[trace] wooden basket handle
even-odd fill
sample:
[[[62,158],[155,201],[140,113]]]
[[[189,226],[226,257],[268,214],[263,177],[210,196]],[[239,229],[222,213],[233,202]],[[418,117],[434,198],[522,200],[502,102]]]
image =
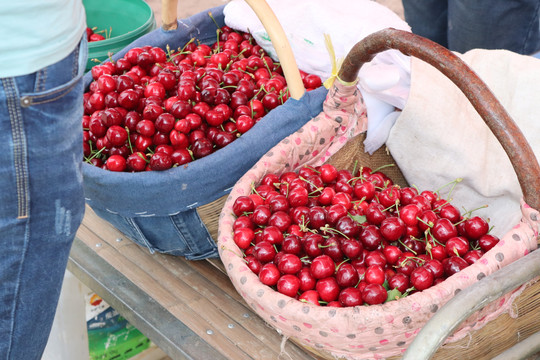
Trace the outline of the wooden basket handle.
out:
[[[177,8],[178,0],[161,0],[161,12],[162,28],[167,31],[168,30],[173,30],[177,28]]]
[[[299,70],[296,63],[292,49],[284,31],[275,14],[265,0],[245,0],[253,10],[266,30],[270,38],[280,62],[288,87],[290,97],[297,100],[301,98],[305,92],[305,88],[303,84]],[[174,30],[177,26],[177,8],[178,0],[162,0],[162,28],[165,30]]]
[[[405,31],[388,28],[369,35],[357,43],[350,51],[343,62],[342,66],[338,75],[341,80],[348,82],[356,80],[360,69],[365,63],[371,61],[376,54],[386,50],[395,49],[406,55],[414,56],[433,66],[451,80],[463,93],[468,99],[501,144],[508,156],[517,175],[523,194],[525,202],[535,209],[540,210],[540,167],[533,151],[520,129],[488,87],[468,65],[448,49],[426,38]]]

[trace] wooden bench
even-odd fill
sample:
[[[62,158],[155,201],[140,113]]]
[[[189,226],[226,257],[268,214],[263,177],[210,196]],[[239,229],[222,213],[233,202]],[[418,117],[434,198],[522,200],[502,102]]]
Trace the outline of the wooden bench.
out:
[[[257,359],[316,359],[317,357],[290,341],[286,341],[248,306],[232,285],[219,259],[188,261],[183,258],[156,253],[151,255],[148,250],[134,243],[87,207],[87,212],[75,239],[69,259],[68,268],[80,281],[94,291],[173,359],[211,359]]]

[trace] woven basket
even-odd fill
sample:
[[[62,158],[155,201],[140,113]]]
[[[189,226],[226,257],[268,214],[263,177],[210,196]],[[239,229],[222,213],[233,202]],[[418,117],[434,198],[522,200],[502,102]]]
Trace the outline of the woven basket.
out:
[[[365,128],[365,109],[352,109],[359,100],[353,85],[344,85],[338,80],[331,89],[324,105],[324,112],[272,149],[237,182],[225,204],[220,218],[218,241],[221,258],[235,287],[253,309],[282,335],[303,346],[323,358],[368,359],[398,359],[431,316],[458,292],[520,258],[537,247],[540,200],[537,191],[540,187],[540,169],[533,152],[518,128],[487,87],[469,67],[450,51],[428,40],[412,34],[392,29],[386,29],[367,37],[355,46],[344,61],[339,78],[345,82],[354,81],[362,64],[371,60],[376,53],[390,49],[396,49],[432,64],[456,84],[463,92],[502,144],[512,162],[524,194],[522,206],[523,220],[479,261],[434,287],[398,300],[379,305],[332,309],[305,304],[281,294],[262,284],[243,262],[242,253],[232,239],[232,225],[234,221],[232,206],[237,197],[249,194],[251,184],[259,182],[266,173],[282,173],[296,170],[305,165],[317,166],[329,162],[343,168],[366,166],[373,168],[392,163],[392,157],[383,150],[374,157],[362,152],[362,133]],[[540,283],[531,281],[485,306],[468,319],[440,349],[435,358],[444,359],[487,359],[516,343],[522,337],[540,329],[540,322],[535,321],[540,300]],[[389,176],[399,184],[406,183],[396,166],[396,173]]]
[[[195,260],[219,256],[216,244],[219,214],[227,194],[237,180],[267,151],[286,136],[297,130],[320,111],[327,91],[323,86],[307,93],[287,39],[277,19],[264,0],[249,0],[249,5],[262,20],[276,50],[288,87],[290,98],[282,105],[269,112],[248,132],[224,148],[189,164],[164,171],[132,173],[108,171],[83,162],[83,168],[86,202],[95,212],[140,245],[146,247],[152,252],[160,252]],[[190,39],[195,38],[202,43],[211,44],[215,43],[217,27],[225,25],[224,5],[205,11],[178,22],[176,12],[178,0],[167,0],[162,5],[162,27],[139,38],[122,50],[111,56],[112,62],[122,57],[131,49],[148,45],[174,49],[183,47]],[[93,79],[90,72],[85,75],[85,83],[87,87]],[[144,191],[133,191],[144,187]]]

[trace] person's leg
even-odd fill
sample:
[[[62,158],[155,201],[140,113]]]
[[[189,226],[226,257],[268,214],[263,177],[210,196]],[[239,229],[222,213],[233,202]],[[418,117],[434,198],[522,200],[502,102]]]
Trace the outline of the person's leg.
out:
[[[2,252],[0,259],[0,360],[39,360],[45,347],[53,320],[71,245],[84,213],[84,198],[82,186],[82,101],[83,85],[81,79],[84,72],[87,55],[86,40],[79,47],[63,60],[31,75],[0,79],[0,152],[2,156],[0,166],[0,183],[2,187],[0,194],[0,240]]]
[[[540,26],[539,22],[540,0],[450,0],[448,12],[449,22],[448,47],[451,50],[463,53],[471,49],[479,48],[490,49],[505,49],[528,55],[540,50]]]
[[[446,47],[447,45],[448,8],[448,4],[447,0],[402,0],[404,11],[405,20],[411,27],[412,32],[418,35],[425,37],[438,43]]]

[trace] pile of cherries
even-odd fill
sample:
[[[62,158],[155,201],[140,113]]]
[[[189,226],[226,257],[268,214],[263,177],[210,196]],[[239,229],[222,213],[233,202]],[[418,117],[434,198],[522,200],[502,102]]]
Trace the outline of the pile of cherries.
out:
[[[287,85],[280,64],[273,61],[248,33],[239,32],[225,26],[217,30],[217,40],[212,46],[199,43],[193,38],[181,49],[174,50],[151,46],[131,48],[122,58],[97,65],[91,69],[93,80],[84,96],[83,139],[85,161],[108,170],[134,172],[153,170],[166,170],[206,156],[226,146],[253,127],[266,113],[284,103],[288,97]],[[301,71],[304,86],[308,91],[321,86],[321,78]]]
[[[328,163],[319,167],[303,167],[297,172],[286,172],[281,175],[271,173],[264,176],[249,196],[239,196],[232,205],[235,218],[233,238],[238,247],[242,249],[245,262],[263,283],[288,296],[317,305],[344,307],[379,304],[430,288],[475,262],[498,242],[499,238],[491,234],[488,222],[483,217],[473,216],[472,212],[462,213],[458,208],[439,196],[439,192],[395,185],[384,173],[364,167],[357,171],[339,170]]]

